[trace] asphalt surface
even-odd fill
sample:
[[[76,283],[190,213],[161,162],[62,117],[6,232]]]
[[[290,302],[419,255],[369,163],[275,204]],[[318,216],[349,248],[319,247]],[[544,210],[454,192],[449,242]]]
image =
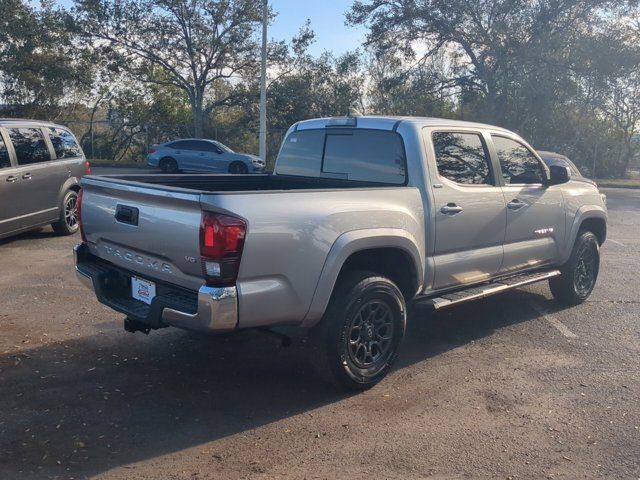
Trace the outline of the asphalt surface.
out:
[[[297,336],[289,349],[265,334],[250,332],[224,337],[203,337],[174,329],[153,332],[148,336],[123,332],[121,316],[98,303],[74,278],[71,248],[78,238],[56,238],[48,228],[0,242],[0,478],[220,479],[447,478],[640,478],[640,314],[638,270],[640,255],[640,190],[607,190],[610,212],[609,240],[603,248],[600,278],[591,299],[581,306],[563,309],[555,305],[544,283],[431,316],[414,311],[397,368],[381,384],[364,393],[347,395],[319,381],[306,359],[303,340]]]

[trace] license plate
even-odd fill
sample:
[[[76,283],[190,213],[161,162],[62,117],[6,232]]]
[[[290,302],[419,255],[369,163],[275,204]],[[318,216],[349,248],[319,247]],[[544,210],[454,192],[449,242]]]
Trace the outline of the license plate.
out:
[[[147,304],[151,304],[152,299],[156,296],[156,283],[141,278],[135,277],[131,278],[132,293],[132,297]]]

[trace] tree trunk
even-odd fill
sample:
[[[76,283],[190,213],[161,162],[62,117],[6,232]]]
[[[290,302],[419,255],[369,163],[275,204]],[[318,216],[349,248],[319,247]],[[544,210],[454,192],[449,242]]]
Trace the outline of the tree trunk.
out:
[[[192,108],[193,121],[194,137],[197,138],[203,138],[203,113],[201,105],[193,105]]]
[[[204,116],[203,101],[203,92],[201,92],[199,88],[197,88],[194,97],[191,102],[193,122],[194,132],[194,138],[202,138],[204,134],[203,133]]]

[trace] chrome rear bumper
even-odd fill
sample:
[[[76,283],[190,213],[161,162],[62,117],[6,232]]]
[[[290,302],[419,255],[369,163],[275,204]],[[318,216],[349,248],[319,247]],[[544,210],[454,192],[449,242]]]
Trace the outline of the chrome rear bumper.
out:
[[[229,287],[213,287],[201,286],[198,292],[198,306],[196,314],[191,314],[170,308],[164,308],[162,314],[162,321],[169,325],[185,329],[207,332],[220,332],[234,330],[238,325],[237,290],[235,286]]]
[[[221,287],[215,287],[203,286],[198,289],[195,313],[186,311],[160,295],[153,299],[148,309],[144,310],[147,315],[141,316],[139,302],[129,299],[124,300],[111,298],[109,289],[104,281],[104,277],[110,274],[109,263],[100,260],[100,269],[90,269],[91,257],[85,245],[80,244],[74,247],[74,252],[76,275],[79,281],[88,288],[94,291],[99,301],[104,304],[153,328],[159,328],[163,326],[174,326],[183,329],[204,332],[224,332],[236,329],[238,322],[238,305],[237,290],[235,286]],[[127,276],[127,274],[113,265],[112,272]],[[133,302],[137,303],[135,311],[127,307]]]

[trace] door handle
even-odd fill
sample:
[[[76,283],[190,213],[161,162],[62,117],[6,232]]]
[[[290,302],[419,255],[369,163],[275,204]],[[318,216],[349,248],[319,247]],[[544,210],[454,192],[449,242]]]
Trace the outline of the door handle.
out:
[[[518,210],[526,206],[527,204],[518,199],[513,199],[512,201],[507,204],[507,208],[511,209],[512,210]]]
[[[31,179],[32,177],[33,176],[29,173],[26,173],[22,175],[22,179],[27,180]]]
[[[17,179],[18,178],[12,175],[11,175],[7,177],[6,176],[6,181],[10,183],[14,183]]]
[[[446,205],[441,207],[440,211],[442,214],[449,215],[455,215],[463,211],[463,208],[459,206],[454,203],[450,203]]]

